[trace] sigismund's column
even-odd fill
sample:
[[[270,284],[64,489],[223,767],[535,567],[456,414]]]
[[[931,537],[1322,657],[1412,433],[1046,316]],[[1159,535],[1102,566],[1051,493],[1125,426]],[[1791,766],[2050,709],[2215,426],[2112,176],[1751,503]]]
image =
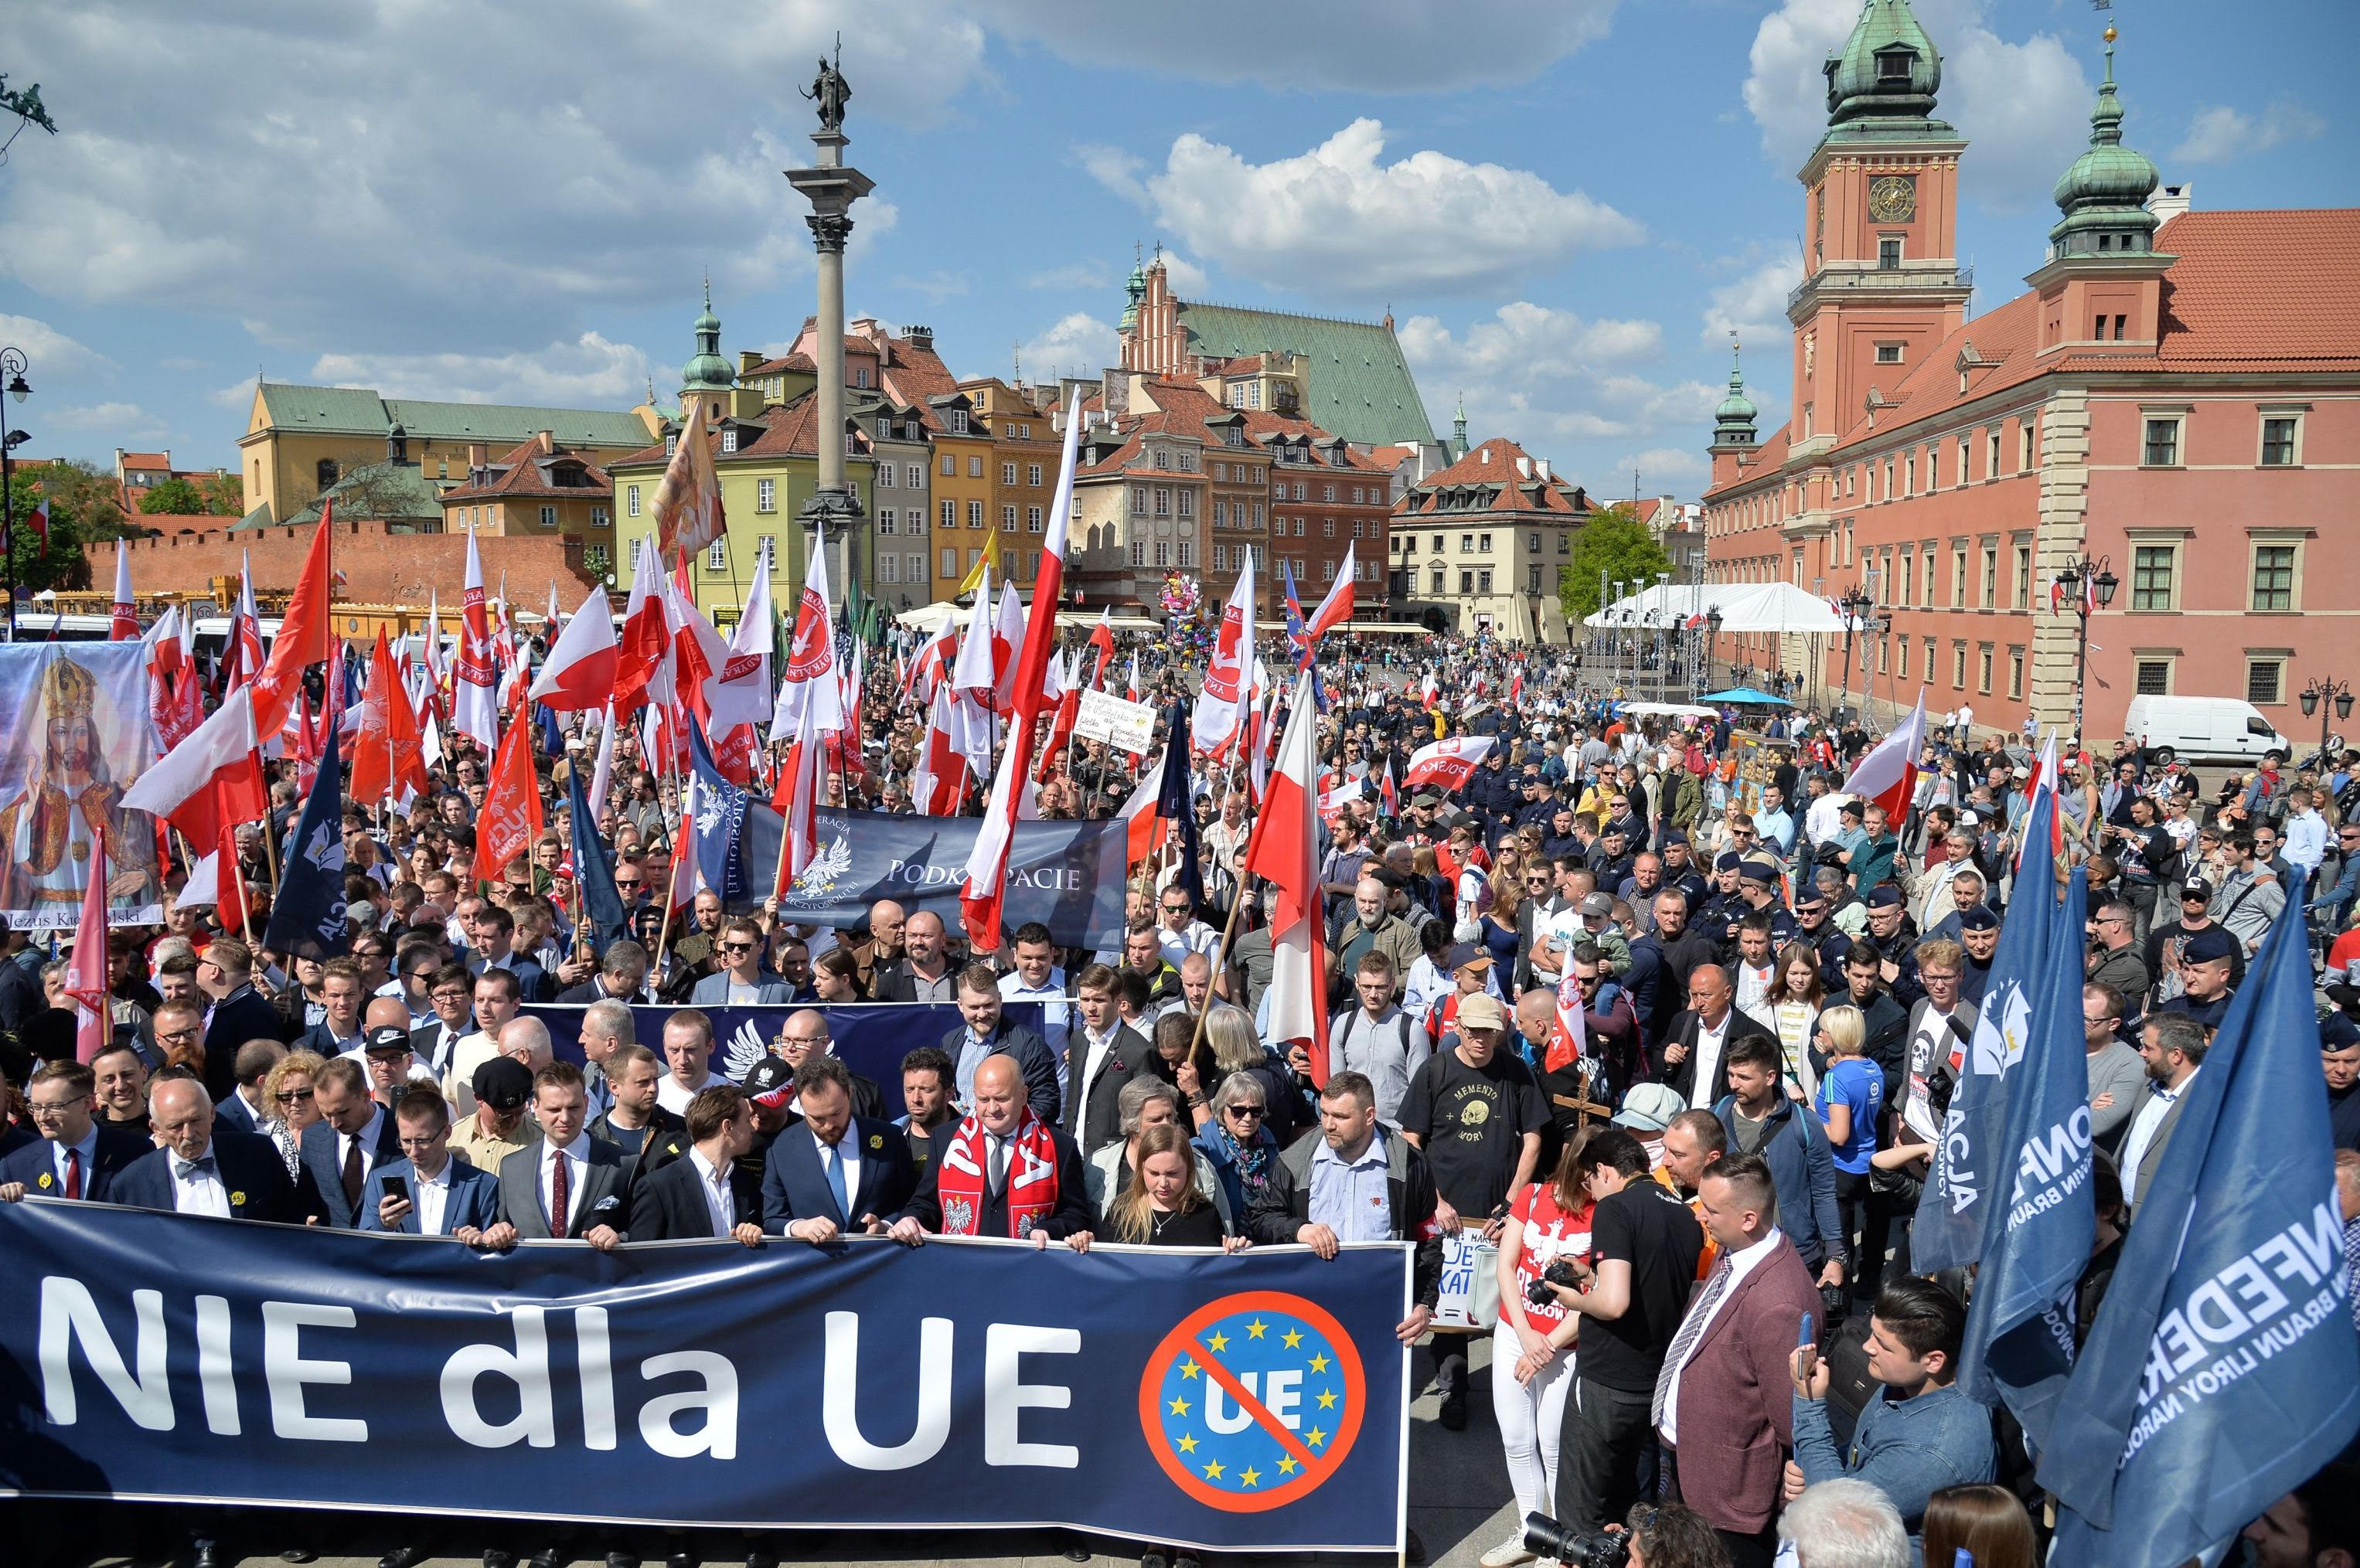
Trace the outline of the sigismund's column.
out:
[[[809,532],[807,553],[835,542],[840,553],[829,584],[839,627],[850,580],[851,534],[862,514],[858,492],[847,483],[845,456],[845,355],[844,250],[854,223],[848,214],[852,203],[873,190],[872,180],[842,161],[847,138],[840,129],[850,91],[840,72],[840,43],[835,63],[823,60],[813,85],[799,93],[815,103],[821,128],[810,136],[815,149],[815,167],[783,171],[793,187],[809,200],[814,210],[806,220],[814,235],[817,271],[816,440],[817,487],[797,519]]]

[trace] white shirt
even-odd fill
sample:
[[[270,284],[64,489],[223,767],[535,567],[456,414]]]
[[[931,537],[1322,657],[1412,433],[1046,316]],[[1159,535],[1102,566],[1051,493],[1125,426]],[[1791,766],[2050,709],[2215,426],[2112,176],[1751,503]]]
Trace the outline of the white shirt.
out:
[[[2151,1092],[2142,1099],[2123,1142],[2119,1170],[2126,1205],[2135,1203],[2140,1168],[2161,1125],[2173,1105],[2193,1082],[2196,1073],[2193,1070],[2177,1089],[2167,1089],[2151,1083]]]
[[[735,1226],[735,1206],[728,1167],[715,1167],[701,1149],[691,1149],[690,1159],[698,1174],[700,1190],[705,1197],[714,1236],[727,1236]]]
[[[585,1127],[568,1147],[559,1149],[544,1140],[540,1147],[538,1175],[538,1191],[544,1214],[550,1214],[554,1160],[562,1153],[571,1160],[568,1175],[569,1186],[565,1230],[569,1236],[576,1234],[575,1217],[580,1214],[586,1184],[587,1159],[590,1140]]]
[[[183,1174],[181,1159],[176,1152],[168,1155],[174,1178],[175,1208],[177,1213],[204,1214],[225,1218],[232,1217],[228,1192],[215,1166]],[[210,1145],[203,1159],[213,1159],[214,1152]]]
[[[1756,970],[1740,961],[1738,964],[1735,1006],[1741,1010],[1751,1011],[1756,1005],[1764,1002],[1775,977],[1775,962]]]
[[[1084,1028],[1087,1049],[1084,1071],[1080,1083],[1072,1087],[1070,1098],[1086,1105],[1089,1091],[1111,1051],[1113,1041],[1122,1027],[1118,1018],[1102,1038],[1090,1036],[1086,1024]]]
[[[1717,1297],[1713,1300],[1685,1355],[1671,1373],[1660,1430],[1665,1443],[1677,1445],[1677,1428],[1681,1373],[1701,1345],[1713,1323],[1727,1307],[1748,1275],[1765,1261],[1783,1236],[1775,1225],[1761,1240],[1729,1256],[1730,1273]]]
[[[1176,933],[1159,925],[1157,936],[1163,956],[1176,967],[1190,954],[1204,954],[1218,967],[1218,960],[1214,957],[1221,944],[1221,931],[1205,922],[1192,920],[1185,929]]]
[[[1695,1069],[1689,1108],[1710,1110],[1714,1103],[1714,1086],[1728,1032],[1737,1010],[1732,1007],[1725,1012],[1719,1027],[1707,1026],[1699,1014],[1698,1020],[1698,1036],[1692,1053]]]
[[[702,1089],[725,1084],[728,1081],[709,1070],[706,1079],[694,1087],[683,1085],[674,1074],[668,1072],[659,1080],[658,1103],[661,1107],[677,1115],[684,1115],[690,1103]]]
[[[410,1177],[411,1200],[421,1236],[440,1236],[444,1234],[444,1225],[451,1191],[453,1160],[446,1158],[442,1169],[431,1178],[421,1173],[413,1167]]]

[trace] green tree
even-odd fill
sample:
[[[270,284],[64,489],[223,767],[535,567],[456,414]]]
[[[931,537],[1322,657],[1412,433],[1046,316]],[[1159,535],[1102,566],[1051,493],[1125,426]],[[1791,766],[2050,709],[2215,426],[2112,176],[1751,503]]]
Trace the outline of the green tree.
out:
[[[243,479],[237,474],[225,473],[207,476],[196,482],[196,487],[203,502],[202,511],[213,515],[242,517],[246,509]]]
[[[1630,505],[1619,503],[1594,511],[1576,535],[1570,562],[1560,570],[1558,592],[1568,622],[1579,623],[1601,608],[1600,586],[1601,572],[1609,582],[1653,583],[1657,574],[1673,572],[1671,561]]]
[[[17,466],[11,473],[7,509],[14,523],[7,543],[7,554],[16,583],[22,588],[88,589],[92,576],[82,546],[120,538],[132,531],[119,505],[117,484],[111,474],[88,462]],[[49,522],[47,549],[27,521],[37,505],[48,501]]]
[[[186,478],[171,477],[147,489],[138,501],[139,511],[144,514],[198,515],[209,511],[204,497],[194,484]]]

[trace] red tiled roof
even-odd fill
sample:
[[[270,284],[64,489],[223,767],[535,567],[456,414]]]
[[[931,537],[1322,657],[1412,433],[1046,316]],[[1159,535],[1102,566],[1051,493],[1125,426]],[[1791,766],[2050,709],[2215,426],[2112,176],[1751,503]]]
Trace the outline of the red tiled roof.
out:
[[[1376,470],[1390,472],[1399,467],[1415,455],[1412,449],[1398,444],[1377,447],[1360,455]]]
[[[815,364],[810,356],[800,352],[791,352],[782,356],[765,360],[739,373],[739,377],[784,372],[814,373],[816,369]]]
[[[740,443],[733,453],[720,452],[720,430],[709,429],[705,438],[712,445],[716,463],[724,464],[752,458],[773,458],[784,455],[816,456],[816,397],[808,392],[787,403],[768,408],[759,416],[727,420],[741,430]],[[609,463],[608,468],[665,463],[668,458],[662,442],[659,442]],[[858,429],[858,421],[849,421],[860,441],[860,451],[865,454],[872,446],[867,432]],[[749,442],[741,435],[747,428],[758,428],[763,432]]]
[[[169,452],[126,452],[118,461],[118,466],[125,471],[169,471],[170,467]]]
[[[1404,510],[1411,513],[1426,511],[1439,491],[1458,486],[1488,486],[1496,488],[1499,495],[1489,509],[1576,514],[1571,486],[1557,474],[1542,481],[1535,464],[1529,474],[1518,473],[1516,459],[1530,456],[1517,444],[1500,437],[1470,445],[1468,453],[1443,470],[1420,482],[1406,495]]]
[[[473,479],[444,491],[441,498],[445,506],[493,497],[546,496],[561,498],[612,495],[613,483],[605,469],[561,443],[550,453],[541,453],[537,437],[520,443],[497,460],[486,465],[481,482]],[[560,485],[549,482],[542,463],[578,463],[590,483],[583,485]]]

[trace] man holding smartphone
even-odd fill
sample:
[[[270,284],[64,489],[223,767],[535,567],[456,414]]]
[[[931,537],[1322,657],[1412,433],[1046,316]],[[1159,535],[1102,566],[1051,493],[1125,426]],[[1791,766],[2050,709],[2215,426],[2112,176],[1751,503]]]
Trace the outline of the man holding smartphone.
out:
[[[450,1148],[449,1105],[432,1085],[413,1087],[398,1102],[394,1113],[401,1158],[387,1162],[375,1172],[376,1202],[365,1206],[358,1230],[418,1236],[457,1236],[487,1228],[497,1221],[497,1184],[495,1177],[455,1157]]]

